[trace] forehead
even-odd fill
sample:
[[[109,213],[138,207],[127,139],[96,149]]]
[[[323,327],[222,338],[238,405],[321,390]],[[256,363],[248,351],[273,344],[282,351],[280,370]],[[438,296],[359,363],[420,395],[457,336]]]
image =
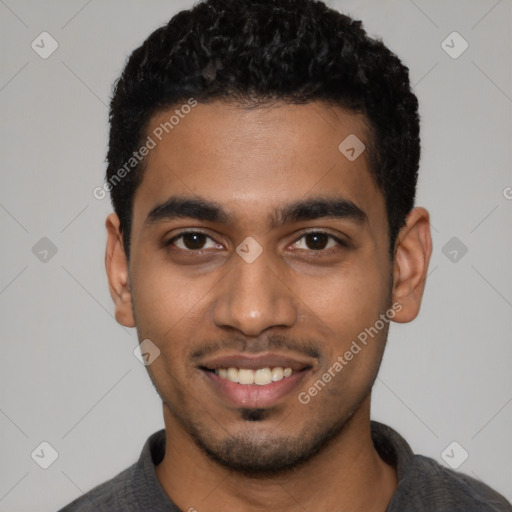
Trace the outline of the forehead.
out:
[[[310,197],[326,196],[343,198],[352,202],[368,215],[385,216],[384,199],[369,172],[367,147],[369,142],[364,118],[324,103],[316,102],[303,105],[276,104],[270,107],[246,108],[223,102],[199,104],[193,108],[180,110],[180,106],[158,113],[150,122],[146,135],[154,141],[154,148],[148,153],[143,179],[136,193],[134,204],[134,228],[141,223],[152,209],[174,195],[195,196],[221,204],[232,214],[230,218],[247,221],[268,220],[269,212],[274,211],[281,205]]]

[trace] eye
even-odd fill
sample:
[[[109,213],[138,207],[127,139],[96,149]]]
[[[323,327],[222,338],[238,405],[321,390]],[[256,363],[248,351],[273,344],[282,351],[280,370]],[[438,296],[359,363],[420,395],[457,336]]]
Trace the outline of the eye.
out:
[[[347,247],[347,243],[336,237],[328,233],[317,231],[319,232],[310,232],[305,234],[293,244],[295,248],[311,251],[323,251],[334,248],[337,246]]]
[[[223,247],[221,245],[216,243],[212,238],[205,234],[200,232],[183,232],[169,240],[165,245],[174,246],[185,251],[197,251],[206,249]]]

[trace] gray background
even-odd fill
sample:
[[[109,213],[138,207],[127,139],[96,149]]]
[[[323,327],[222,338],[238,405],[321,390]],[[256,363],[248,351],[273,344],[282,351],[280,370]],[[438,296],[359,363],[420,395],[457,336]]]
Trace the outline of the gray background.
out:
[[[137,343],[136,332],[116,324],[104,270],[105,218],[111,209],[108,199],[96,200],[91,191],[103,183],[107,135],[107,109],[112,83],[119,74],[127,55],[176,11],[192,6],[192,1],[30,1],[0,0],[0,58],[1,158],[0,223],[2,234],[0,277],[1,342],[0,451],[0,511],[53,511],[136,461],[147,436],[163,426],[161,406],[143,365],[132,355]],[[414,450],[446,463],[440,454],[454,441],[458,443],[445,460],[460,461],[465,449],[470,455],[458,469],[485,481],[511,499],[512,351],[512,243],[511,239],[512,199],[512,145],[511,0],[450,1],[402,0],[330,1],[332,5],[363,20],[369,33],[381,37],[410,67],[412,83],[421,103],[423,148],[418,203],[431,211],[434,250],[421,316],[411,324],[392,326],[386,356],[374,391],[373,417],[392,426],[405,436]],[[30,46],[43,30],[49,32],[60,47],[44,60]],[[455,30],[469,43],[469,48],[455,60],[440,45]],[[52,453],[38,445],[46,440],[59,455],[47,470],[36,464]],[[57,254],[44,254],[44,236],[57,247]],[[461,48],[461,40],[448,41],[454,52]]]

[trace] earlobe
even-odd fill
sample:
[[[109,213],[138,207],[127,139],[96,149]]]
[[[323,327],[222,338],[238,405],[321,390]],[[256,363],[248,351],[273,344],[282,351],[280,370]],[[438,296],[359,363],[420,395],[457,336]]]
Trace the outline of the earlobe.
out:
[[[394,316],[394,321],[402,323],[411,321],[418,315],[424,290],[428,268],[432,250],[432,244],[428,211],[419,207],[414,209],[407,215],[406,224],[399,233],[396,247],[393,271],[393,303],[401,303],[402,309]]]
[[[105,263],[111,297],[114,301],[116,321],[126,327],[135,327],[135,322],[132,307],[130,282],[129,281],[128,262],[125,253],[123,244],[119,218],[114,212],[106,218],[107,240],[105,259]]]

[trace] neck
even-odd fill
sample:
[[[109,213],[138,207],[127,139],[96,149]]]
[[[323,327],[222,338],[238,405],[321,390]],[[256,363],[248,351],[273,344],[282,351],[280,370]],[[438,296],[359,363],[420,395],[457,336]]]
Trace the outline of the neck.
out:
[[[164,416],[166,431],[166,452],[163,460],[156,468],[157,477],[168,496],[180,509],[188,511],[212,512],[220,510],[231,512],[243,510],[249,512],[267,511],[270,506],[283,512],[295,511],[298,507],[313,512],[329,510],[344,510],[352,512],[384,512],[397,486],[396,470],[382,460],[375,449],[370,432],[370,394],[328,447],[309,461],[294,470],[281,475],[267,478],[253,478],[228,470],[210,459],[183,430],[164,404]]]

